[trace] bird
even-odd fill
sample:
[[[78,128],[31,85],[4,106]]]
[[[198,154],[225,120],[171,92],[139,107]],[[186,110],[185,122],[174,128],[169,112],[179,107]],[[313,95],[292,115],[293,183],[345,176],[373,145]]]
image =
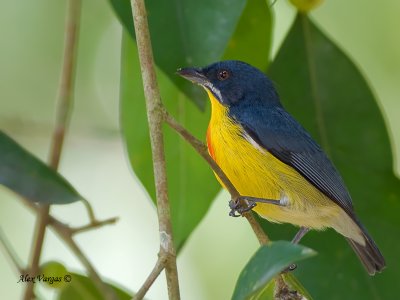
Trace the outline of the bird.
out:
[[[235,60],[228,60],[214,63],[204,67],[189,67],[177,69],[177,74],[205,89],[211,102],[211,115],[206,135],[208,152],[240,194],[258,199],[271,199],[257,202],[253,210],[263,218],[275,223],[290,223],[301,228],[294,239],[296,243],[311,229],[318,230],[332,228],[346,239],[370,275],[380,272],[386,267],[385,260],[376,244],[358,218],[355,213],[351,197],[340,174],[321,147],[295,118],[284,109],[273,83],[263,72],[247,63]],[[223,183],[216,174],[217,179],[224,188]]]

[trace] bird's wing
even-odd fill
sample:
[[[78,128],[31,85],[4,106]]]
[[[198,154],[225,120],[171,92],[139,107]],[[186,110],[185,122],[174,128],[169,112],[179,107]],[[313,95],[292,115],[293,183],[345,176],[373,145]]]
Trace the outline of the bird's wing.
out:
[[[246,114],[246,113],[233,117],[240,123],[247,134],[262,147],[267,150],[282,162],[292,167],[318,189],[336,203],[351,216],[354,216],[352,201],[341,177],[336,169],[321,148],[312,138],[306,130],[281,107],[265,110],[259,110],[255,113]]]

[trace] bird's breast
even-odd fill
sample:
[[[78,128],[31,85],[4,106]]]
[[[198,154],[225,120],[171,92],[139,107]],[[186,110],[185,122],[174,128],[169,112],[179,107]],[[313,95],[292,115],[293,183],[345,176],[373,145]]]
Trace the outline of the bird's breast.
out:
[[[250,138],[243,129],[229,114],[228,108],[220,104],[218,100],[209,92],[212,107],[212,111],[207,133],[207,144],[209,153],[221,168],[230,180],[242,195],[258,197],[279,199],[281,195],[278,188],[274,183],[277,179],[268,166],[272,165],[272,160],[276,160],[269,152],[263,149],[254,142]]]

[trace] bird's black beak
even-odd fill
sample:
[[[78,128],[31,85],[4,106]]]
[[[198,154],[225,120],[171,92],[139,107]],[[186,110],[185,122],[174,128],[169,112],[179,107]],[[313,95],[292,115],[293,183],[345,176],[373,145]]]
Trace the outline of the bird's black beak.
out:
[[[200,85],[203,86],[207,83],[208,83],[208,79],[206,77],[203,73],[201,68],[187,67],[189,68],[182,68],[178,69],[176,73],[186,79],[192,82]]]

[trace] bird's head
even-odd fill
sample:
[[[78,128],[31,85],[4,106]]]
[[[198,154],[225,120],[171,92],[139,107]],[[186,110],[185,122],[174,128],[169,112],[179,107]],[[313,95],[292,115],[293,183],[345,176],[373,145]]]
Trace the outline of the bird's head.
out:
[[[201,68],[191,67],[178,69],[177,73],[186,79],[198,84],[206,89],[223,105],[229,107],[241,103],[251,101],[247,104],[268,104],[272,105],[279,104],[279,98],[272,83],[263,72],[248,64],[240,61],[229,60],[215,63]]]

